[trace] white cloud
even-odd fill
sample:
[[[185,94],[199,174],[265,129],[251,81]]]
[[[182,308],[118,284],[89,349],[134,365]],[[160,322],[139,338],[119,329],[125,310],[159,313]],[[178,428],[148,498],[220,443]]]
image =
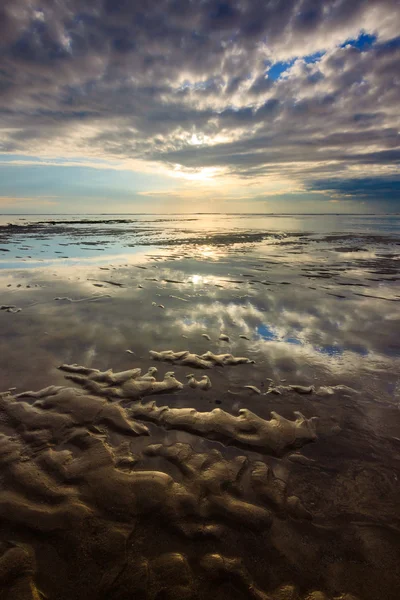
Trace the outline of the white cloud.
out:
[[[399,83],[400,44],[384,44],[400,31],[400,14],[395,0],[338,2],[334,0],[293,0],[277,5],[260,0],[236,0],[222,5],[214,0],[204,3],[164,0],[142,6],[134,2],[72,0],[55,4],[29,0],[3,0],[0,24],[0,50],[2,54],[3,81],[0,93],[0,108],[3,124],[0,133],[0,152],[41,157],[43,164],[83,165],[98,168],[156,173],[207,186],[215,179],[231,188],[253,185],[254,193],[299,193],[309,189],[308,182],[314,179],[393,175],[398,166],[400,142]],[[351,45],[340,47],[347,40],[357,37],[361,31],[378,36],[377,43],[365,53]],[[297,58],[280,79],[275,82],[265,75],[273,61]],[[322,51],[326,53],[310,64],[301,57]],[[16,159],[7,164],[25,164]]]

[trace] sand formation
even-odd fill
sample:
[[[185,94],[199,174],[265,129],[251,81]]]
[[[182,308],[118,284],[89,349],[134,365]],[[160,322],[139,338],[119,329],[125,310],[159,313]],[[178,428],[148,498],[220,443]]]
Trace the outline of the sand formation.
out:
[[[108,430],[127,433],[118,420],[106,419],[97,421],[104,429],[91,425],[92,431],[88,430],[87,413],[81,408],[89,398],[72,389],[66,388],[59,390],[49,388],[31,405],[7,394],[1,397],[1,407],[10,426],[19,421],[22,427],[20,433],[15,436],[0,435],[0,456],[4,483],[11,489],[15,486],[24,488],[31,501],[19,496],[19,492],[3,492],[0,501],[0,516],[5,519],[11,518],[30,527],[48,530],[62,528],[77,517],[87,514],[89,504],[105,511],[109,510],[128,520],[142,513],[161,512],[177,529],[190,536],[196,533],[218,535],[222,532],[220,518],[227,521],[238,519],[250,526],[265,527],[271,523],[270,510],[242,499],[241,479],[248,462],[244,455],[228,461],[216,450],[201,454],[194,452],[188,444],[150,445],[145,448],[144,455],[151,457],[161,456],[179,469],[183,478],[180,482],[163,472],[141,470],[127,473],[134,462],[127,443],[121,448],[113,448],[104,438]],[[281,484],[266,467],[261,473],[257,462],[252,473],[256,493],[260,496],[279,498],[275,503],[285,504],[284,491]],[[55,450],[67,442],[69,449]],[[41,497],[40,507],[36,506],[34,499]],[[83,487],[78,494],[76,486],[80,482]],[[59,486],[56,480],[61,480],[64,485]]]
[[[258,395],[260,395],[262,394],[261,390],[257,387],[252,385],[246,385],[245,384],[244,389],[247,389],[254,393]]]
[[[185,377],[188,379],[188,384],[190,388],[196,389],[207,390],[211,388],[212,386],[210,378],[206,375],[203,376],[200,380],[196,380],[194,374],[190,374]]]
[[[157,372],[157,367],[151,367],[146,374],[142,375],[140,367],[117,373],[114,373],[111,369],[104,372],[98,370],[77,365],[71,365],[63,364],[59,368],[67,373],[66,378],[79,384],[92,393],[112,399],[136,399],[151,395],[179,390],[183,388],[183,384],[176,379],[173,372],[166,373],[162,381],[158,381],[154,378]]]
[[[223,333],[221,333],[219,337],[220,342],[221,341],[230,342],[230,340],[229,336]]]
[[[314,590],[302,594],[295,586],[283,584],[266,592],[265,582],[257,583],[238,553],[238,546],[227,547],[224,540],[244,529],[269,538],[271,528],[280,527],[279,523],[313,523],[313,512],[265,460],[251,460],[242,455],[227,456],[215,449],[197,453],[188,443],[148,443],[149,428],[141,421],[153,422],[164,430],[184,430],[203,438],[217,439],[230,445],[248,447],[261,453],[281,456],[316,439],[316,419],[297,414],[293,421],[271,411],[271,420],[266,420],[244,408],[234,415],[218,408],[208,412],[157,405],[143,397],[182,390],[183,385],[171,370],[158,382],[156,366],[142,374],[140,367],[117,373],[76,365],[64,365],[59,368],[83,389],[54,386],[13,396],[10,391],[0,395],[0,410],[6,433],[0,435],[0,462],[3,490],[0,500],[0,517],[6,526],[26,533],[0,547],[0,581],[6,600],[38,600],[55,597],[66,600],[90,597],[96,600],[129,600],[133,596],[153,600],[162,598],[193,599],[240,597],[261,600],[329,600],[333,597]],[[69,580],[44,574],[40,569],[42,546],[34,544],[35,536],[43,537],[56,556],[68,553]],[[198,549],[189,557],[172,544],[171,551],[149,549],[148,528],[153,526],[160,537],[171,531]],[[248,360],[226,355],[175,353],[167,352],[167,362],[198,359],[210,362],[206,368]],[[186,390],[189,395],[191,388],[209,389],[212,383],[207,375],[199,379],[190,373]],[[302,456],[295,462],[291,453],[283,468],[290,469],[299,461],[301,469],[313,462]],[[202,539],[214,539],[215,553],[202,546]],[[351,595],[336,596],[335,600],[356,600]]]
[[[233,581],[239,590],[245,593],[247,597],[253,600],[330,600],[331,597],[320,591],[313,591],[301,596],[295,586],[289,585],[284,585],[270,593],[263,592],[255,583],[251,575],[240,558],[232,558],[216,553],[211,553],[204,556],[201,561],[201,565],[207,572],[211,579]],[[331,600],[357,600],[357,598],[351,594],[344,594],[336,597]]]
[[[170,371],[158,382],[154,366],[144,375],[139,368],[117,373],[73,365],[61,365],[68,377],[81,385],[83,389],[54,386],[13,396],[9,391],[0,395],[0,409],[4,434],[0,433],[0,465],[3,489],[0,499],[0,514],[5,542],[0,547],[0,585],[4,600],[40,600],[44,598],[114,600],[175,598],[182,600],[239,597],[262,600],[330,600],[321,592],[300,593],[293,585],[270,586],[272,591],[264,592],[265,582],[257,583],[243,560],[236,555],[241,543],[224,542],[248,534],[265,537],[264,544],[270,544],[270,530],[282,523],[312,523],[312,512],[267,462],[236,454],[227,456],[215,449],[197,453],[188,443],[148,443],[148,429],[140,420],[152,421],[165,429],[184,429],[203,437],[214,437],[250,447],[266,453],[280,454],[315,439],[315,420],[298,415],[294,422],[273,413],[269,422],[245,409],[235,416],[219,409],[203,413],[191,408],[157,407],[154,402],[141,403],[138,393],[181,390],[182,385]],[[168,540],[155,549],[151,542],[154,531],[158,540]],[[187,540],[188,555],[183,553],[179,538]],[[5,536],[8,531],[18,531],[17,539]],[[214,540],[212,553],[206,540]]]
[[[271,379],[269,385],[267,392],[264,394],[272,394],[281,395],[288,392],[294,392],[305,395],[314,394],[318,396],[328,396],[332,395],[336,392],[345,392],[348,394],[359,394],[359,391],[345,385],[323,386],[317,387],[313,385],[308,385],[308,386],[296,384],[284,385],[275,385]],[[244,386],[249,387],[253,386]]]
[[[79,390],[57,386],[50,386],[37,392],[29,391],[19,394],[14,397],[9,393],[0,395],[0,409],[2,414],[7,416],[15,427],[28,421],[34,432],[33,436],[38,438],[38,443],[51,444],[61,441],[61,434],[78,426],[84,426],[95,431],[97,427],[105,426],[112,431],[130,436],[148,435],[148,429],[144,424],[136,422],[128,417],[124,409],[116,403],[111,403],[99,396],[90,396]],[[28,401],[34,399],[33,405]]]
[[[93,394],[113,400],[137,401],[131,404],[128,412],[135,420],[140,419],[148,420],[169,429],[182,429],[206,437],[217,438],[223,441],[230,440],[239,444],[259,448],[262,452],[280,454],[291,448],[295,448],[316,440],[316,418],[308,419],[298,412],[294,421],[289,420],[271,411],[272,420],[267,421],[247,409],[240,409],[237,417],[218,408],[208,412],[200,412],[193,408],[172,408],[168,406],[158,406],[153,402],[141,403],[139,399],[146,396],[183,389],[183,384],[176,379],[173,372],[167,372],[162,381],[156,381],[154,376],[158,371],[153,366],[142,376],[140,367],[115,374],[112,370],[102,372],[96,369],[75,365],[63,365],[59,367],[68,373],[67,378],[77,383]],[[188,386],[208,390],[212,384],[206,375],[198,382],[193,375],[188,375]],[[47,388],[39,392],[27,392],[23,395],[37,398],[46,398],[49,393],[51,398],[61,388]],[[105,407],[117,406],[105,403]]]
[[[32,550],[29,546],[12,542],[0,542],[0,596],[6,600],[43,600],[44,596],[39,591],[36,586],[33,578],[35,570],[35,561]]]
[[[296,420],[291,421],[274,412],[271,412],[272,419],[268,421],[263,419],[247,409],[240,409],[237,417],[218,408],[208,412],[200,412],[193,408],[171,408],[167,406],[158,407],[154,402],[141,403],[137,402],[129,409],[129,413],[135,418],[149,420],[169,429],[180,429],[192,432],[202,436],[225,441],[229,440],[234,443],[257,448],[262,452],[280,455],[291,448],[299,447],[309,442],[317,439],[315,418],[307,419],[300,412],[295,412]]]
[[[297,598],[294,586],[282,586],[268,595],[256,585],[241,559],[217,553],[206,553],[191,560],[179,551],[162,552],[147,559],[146,542],[130,535],[147,516],[156,522],[159,533],[172,527],[178,534],[190,539],[208,537],[222,539],[231,528],[239,524],[259,532],[268,531],[276,513],[280,518],[305,518],[299,512],[300,501],[287,496],[285,484],[261,460],[251,464],[244,455],[226,460],[218,450],[197,454],[188,444],[148,445],[142,455],[150,460],[162,458],[178,469],[179,477],[152,470],[131,470],[135,460],[127,461],[130,454],[129,444],[123,443],[118,447],[112,446],[105,430],[102,434],[87,431],[86,415],[77,408],[88,398],[76,390],[47,388],[32,405],[5,393],[0,399],[7,427],[15,424],[17,418],[21,426],[13,436],[0,435],[0,460],[4,489],[0,501],[0,516],[5,526],[19,527],[21,541],[2,544],[0,562],[0,581],[5,600],[37,600],[55,597],[62,599],[90,597],[94,599],[127,600],[133,596],[151,600],[162,598],[207,598],[228,582],[234,597],[236,588],[247,598],[276,600]],[[55,558],[54,569],[61,555],[68,556],[70,575],[67,582],[51,576],[51,560]],[[47,554],[48,571],[40,574],[40,587],[35,576],[35,550],[40,554],[44,543],[53,548]],[[248,472],[256,500],[247,499],[243,479]],[[41,541],[37,549],[31,545],[38,534]],[[306,598],[327,599],[321,592]],[[62,423],[69,413],[71,421]],[[102,407],[105,400],[97,399]]]
[[[223,354],[217,355],[210,351],[208,351],[201,355],[193,354],[188,351],[183,351],[175,352],[171,350],[168,350],[159,352],[155,351],[150,351],[150,356],[155,360],[161,361],[184,366],[187,366],[204,369],[208,369],[217,366],[224,366],[229,365],[233,366],[241,364],[254,364],[255,361],[245,357],[236,357],[231,354]]]
[[[1,310],[6,312],[15,314],[16,313],[21,312],[22,309],[13,305],[1,305],[0,307],[0,311]]]

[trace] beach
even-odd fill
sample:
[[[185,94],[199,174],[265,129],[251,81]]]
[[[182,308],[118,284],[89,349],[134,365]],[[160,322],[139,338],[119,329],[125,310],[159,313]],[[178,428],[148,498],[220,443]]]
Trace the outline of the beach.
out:
[[[0,599],[145,599],[370,600],[397,600],[400,593],[400,469],[399,216],[349,215],[2,215],[0,222],[0,416],[1,478]]]

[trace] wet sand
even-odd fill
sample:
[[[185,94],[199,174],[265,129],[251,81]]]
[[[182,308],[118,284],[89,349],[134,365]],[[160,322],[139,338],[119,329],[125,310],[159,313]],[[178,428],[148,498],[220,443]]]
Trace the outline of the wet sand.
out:
[[[137,253],[111,257],[104,245],[90,262],[77,258],[74,264],[50,257],[60,230],[83,246],[97,243],[93,223],[36,223],[28,236],[8,229],[0,235],[4,261],[15,260],[17,243],[29,265],[0,270],[0,357],[0,456],[1,464],[0,599],[69,600],[188,599],[327,600],[397,600],[400,595],[400,448],[399,241],[396,236],[371,233],[353,235],[304,232],[271,233],[247,231],[201,235],[177,234],[151,241],[155,248],[135,246]],[[111,229],[131,226],[122,219]],[[42,250],[48,265],[37,264]]]

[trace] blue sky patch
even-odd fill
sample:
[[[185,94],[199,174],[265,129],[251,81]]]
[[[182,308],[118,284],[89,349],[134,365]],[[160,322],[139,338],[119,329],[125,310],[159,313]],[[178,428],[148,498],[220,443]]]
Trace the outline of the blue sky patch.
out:
[[[308,55],[304,57],[304,62],[305,60],[306,64],[311,64],[319,61],[325,53],[324,51],[321,51]]]
[[[289,69],[294,63],[296,59],[292,59],[292,60],[284,62],[278,62],[272,65],[269,69],[267,73],[269,79],[276,80],[278,80],[282,74],[283,73]]]
[[[341,45],[341,47],[345,47],[349,45],[353,46],[361,51],[367,51],[373,46],[377,39],[376,35],[365,34],[367,33],[361,33],[358,38],[348,40]]]
[[[320,51],[312,54],[301,57],[298,56],[288,61],[280,61],[272,64],[267,72],[268,78],[274,80],[278,80],[281,76],[284,73],[291,67],[292,67],[296,60],[302,58],[306,64],[312,64],[318,62],[325,53],[325,51]]]

